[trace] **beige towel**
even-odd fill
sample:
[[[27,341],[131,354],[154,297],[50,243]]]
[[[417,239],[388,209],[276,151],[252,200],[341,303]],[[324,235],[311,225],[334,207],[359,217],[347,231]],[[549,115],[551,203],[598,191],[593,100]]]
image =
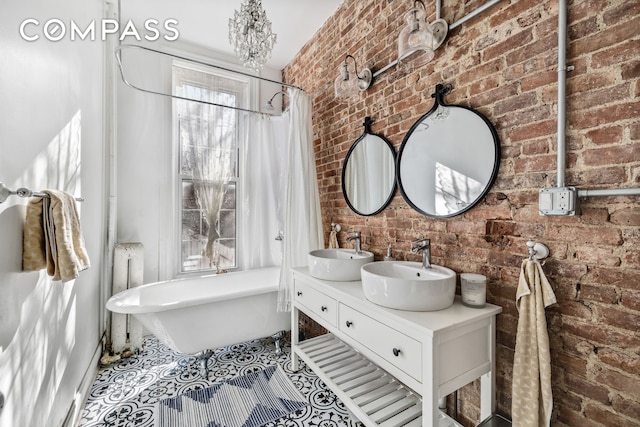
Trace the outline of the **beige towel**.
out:
[[[544,308],[557,302],[553,291],[543,272],[539,260],[523,260],[516,296],[516,305],[519,312],[513,371],[512,396],[512,422],[514,427],[536,427],[549,426],[552,409],[551,371],[549,341]]]
[[[76,278],[80,271],[87,269],[90,264],[80,226],[75,200],[71,195],[61,191],[49,190],[45,191],[51,198],[32,198],[28,204],[23,235],[23,271],[33,271],[46,268],[48,275],[53,276],[53,280],[61,280],[65,282]]]
[[[329,248],[339,248],[339,245],[337,237],[337,232],[336,230],[332,230],[330,233],[329,240]]]

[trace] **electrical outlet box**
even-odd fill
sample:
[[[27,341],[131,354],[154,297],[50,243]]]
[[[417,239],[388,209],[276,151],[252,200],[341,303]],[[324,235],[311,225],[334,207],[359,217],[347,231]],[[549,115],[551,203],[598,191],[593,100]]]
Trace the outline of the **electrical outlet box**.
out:
[[[577,202],[577,190],[573,187],[561,187],[557,188],[551,188],[541,189],[539,193],[539,212],[541,215],[556,216],[570,216],[575,215]]]

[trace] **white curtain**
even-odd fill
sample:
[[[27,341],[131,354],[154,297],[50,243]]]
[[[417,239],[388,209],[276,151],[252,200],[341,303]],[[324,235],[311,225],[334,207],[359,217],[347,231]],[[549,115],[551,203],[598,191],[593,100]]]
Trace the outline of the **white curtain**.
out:
[[[228,109],[200,103],[180,101],[180,135],[183,146],[182,173],[193,173],[193,189],[198,206],[202,209],[207,228],[207,241],[202,254],[210,265],[218,267],[221,263],[218,240],[221,234],[220,227],[221,223],[220,212],[227,188],[227,183],[235,177],[236,171],[235,159],[236,141],[232,133],[233,127],[228,124],[235,119],[234,112]],[[194,99],[201,99],[212,102],[224,102],[219,97],[225,94],[190,85],[184,85],[177,91],[179,95]]]
[[[302,91],[295,89],[288,89],[290,104],[289,114],[288,151],[288,171],[285,207],[284,240],[283,260],[281,266],[278,305],[278,311],[291,311],[291,297],[293,281],[290,268],[307,265],[307,255],[309,251],[316,249],[323,248],[324,244],[313,141],[311,117],[312,105],[310,98]]]
[[[280,265],[282,261],[282,236],[284,232],[284,205],[285,201],[288,153],[288,114],[278,117],[252,114],[250,118],[249,134],[244,143],[241,170],[245,171],[243,185],[242,221],[243,239],[240,247],[243,269],[249,269]]]

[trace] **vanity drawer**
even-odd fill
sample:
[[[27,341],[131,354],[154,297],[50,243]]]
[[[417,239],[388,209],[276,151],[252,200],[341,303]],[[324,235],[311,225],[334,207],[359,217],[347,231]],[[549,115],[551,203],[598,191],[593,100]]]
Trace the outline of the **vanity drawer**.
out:
[[[418,381],[421,381],[422,371],[422,347],[420,342],[361,313],[348,306],[339,304],[339,330],[348,335]]]
[[[326,321],[333,326],[336,326],[337,322],[337,304],[336,300],[309,286],[305,283],[299,280],[295,280],[295,299],[309,309],[318,316]]]

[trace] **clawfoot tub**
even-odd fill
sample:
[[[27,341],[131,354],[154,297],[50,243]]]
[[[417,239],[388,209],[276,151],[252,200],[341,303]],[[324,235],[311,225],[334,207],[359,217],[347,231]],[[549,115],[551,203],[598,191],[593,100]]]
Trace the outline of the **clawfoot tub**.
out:
[[[201,353],[200,360],[205,376],[207,360],[213,353],[212,349],[272,335],[276,343],[276,351],[280,349],[279,341],[290,328],[290,313],[276,312],[280,269],[276,266],[260,269],[151,283],[132,288],[118,293],[107,301],[106,307],[111,311],[135,316],[145,328],[171,349],[183,353]]]

